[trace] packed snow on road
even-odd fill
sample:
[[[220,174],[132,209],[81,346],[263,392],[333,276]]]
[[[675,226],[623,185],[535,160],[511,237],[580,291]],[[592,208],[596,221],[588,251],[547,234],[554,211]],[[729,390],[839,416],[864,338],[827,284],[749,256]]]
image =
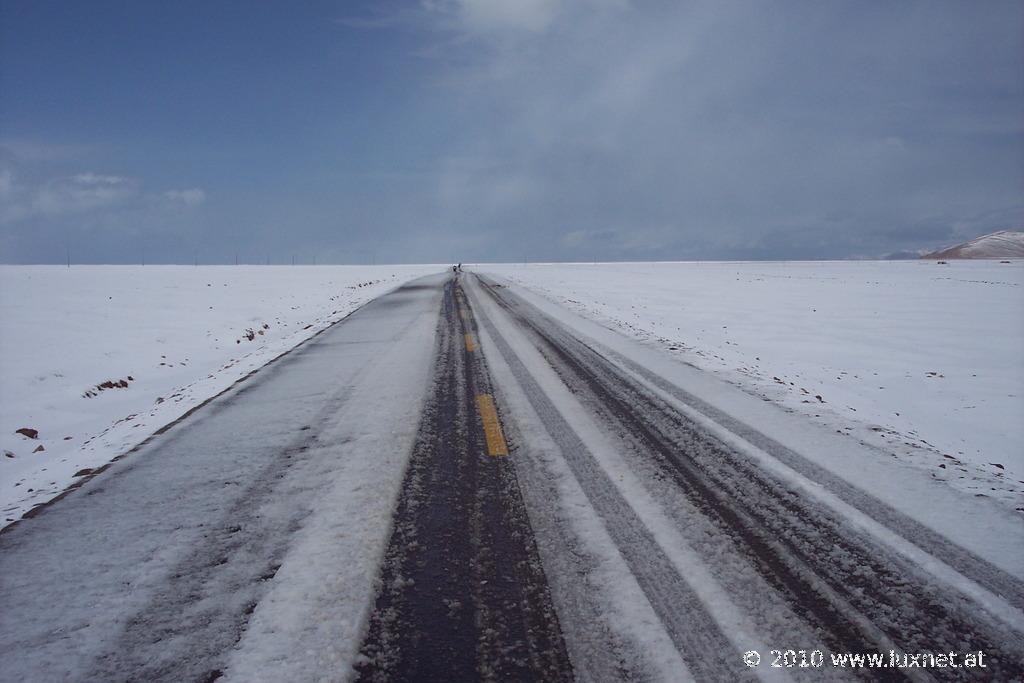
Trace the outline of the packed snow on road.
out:
[[[416,276],[441,270],[441,266],[383,266],[295,267],[219,266],[0,266],[0,518],[0,527],[20,517],[26,510],[53,497],[75,480],[75,474],[101,465],[140,442],[151,433],[370,300]]]

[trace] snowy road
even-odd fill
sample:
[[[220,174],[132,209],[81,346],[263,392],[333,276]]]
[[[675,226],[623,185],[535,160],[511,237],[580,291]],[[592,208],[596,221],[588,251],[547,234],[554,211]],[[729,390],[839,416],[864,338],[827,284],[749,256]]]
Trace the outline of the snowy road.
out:
[[[941,494],[931,526],[900,508],[887,482],[869,490],[823,466],[815,449],[797,449],[718,409],[656,364],[587,336],[518,293],[488,278],[466,275],[423,278],[376,300],[148,442],[40,513],[0,534],[0,678],[8,680],[629,680],[848,679],[1013,680],[1024,676],[1024,531],[1019,521],[934,482],[905,482],[906,495]],[[986,668],[921,666],[926,654],[980,653]],[[884,653],[886,668],[857,670],[832,659],[835,655]],[[773,667],[773,650],[809,653],[809,666]],[[974,535],[943,526],[951,515],[976,525]],[[823,437],[811,442],[824,451],[847,447]],[[759,667],[743,663],[749,651],[759,652]]]

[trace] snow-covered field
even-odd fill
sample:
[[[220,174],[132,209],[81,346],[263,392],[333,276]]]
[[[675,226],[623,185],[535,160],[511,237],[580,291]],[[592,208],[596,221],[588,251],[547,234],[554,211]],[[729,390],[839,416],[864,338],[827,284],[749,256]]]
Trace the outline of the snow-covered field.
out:
[[[24,511],[62,491],[84,469],[97,467],[138,444],[153,432],[374,297],[414,277],[442,270],[441,265],[288,267],[240,266],[206,267],[172,266],[0,266],[0,475],[0,526],[18,518]],[[39,431],[36,439],[16,433],[21,427]]]
[[[645,341],[753,392],[887,451],[961,488],[1024,506],[1024,260],[1010,263],[969,261],[710,263],[481,265],[474,270],[502,275],[597,321]],[[97,467],[133,447],[158,429],[370,299],[415,276],[441,270],[442,266],[306,267],[97,267],[0,266],[0,525],[63,490],[81,470]],[[39,431],[36,440],[14,433],[22,427]]]
[[[503,276],[597,321],[655,345],[700,368],[710,370],[745,389],[878,447],[966,490],[995,497],[1017,508],[1024,508],[1024,260],[998,261],[780,262],[747,262],[479,265],[473,270]]]

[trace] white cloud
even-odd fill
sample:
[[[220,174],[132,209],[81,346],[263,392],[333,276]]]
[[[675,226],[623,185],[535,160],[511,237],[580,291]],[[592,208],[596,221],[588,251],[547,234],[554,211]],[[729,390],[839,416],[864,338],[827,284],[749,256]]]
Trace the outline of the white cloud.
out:
[[[111,187],[114,186],[124,186],[130,182],[129,178],[111,175],[104,175],[88,172],[72,176],[71,180],[82,186],[88,187],[103,186]]]
[[[455,2],[457,15],[467,28],[476,32],[486,32],[507,30],[537,32],[547,29],[553,22],[562,4],[561,0],[458,0]]]
[[[0,155],[12,157],[18,161],[31,163],[40,162],[50,162],[71,159],[82,156],[95,148],[87,145],[46,143],[33,140],[10,138],[2,138],[0,142]]]
[[[8,169],[2,169],[0,172],[0,197],[5,199],[11,195],[12,195],[15,189],[13,172]]]
[[[89,171],[49,178],[39,176],[38,169],[8,162],[0,170],[0,224],[10,225],[34,218],[58,219],[62,217],[73,217],[76,221],[86,217],[100,218],[126,214],[155,216],[176,207],[195,207],[205,203],[206,193],[199,187],[155,192],[145,191],[140,181],[130,177]]]
[[[35,192],[30,201],[33,212],[44,215],[56,215],[81,212],[105,208],[124,203],[138,194],[138,182],[122,176],[104,175],[89,172],[52,180],[46,183]]]
[[[422,7],[435,19],[440,17],[447,28],[453,28],[473,35],[516,34],[541,34],[555,29],[558,24],[569,25],[599,15],[605,10],[621,10],[630,8],[630,0],[421,0]]]
[[[16,221],[28,214],[28,208],[22,200],[23,191],[18,182],[13,171],[8,168],[3,168],[0,172],[0,225],[5,225]]]
[[[164,198],[176,203],[182,204],[188,207],[193,207],[204,203],[206,196],[204,191],[200,188],[189,188],[191,189],[173,190],[168,190],[163,193]]]

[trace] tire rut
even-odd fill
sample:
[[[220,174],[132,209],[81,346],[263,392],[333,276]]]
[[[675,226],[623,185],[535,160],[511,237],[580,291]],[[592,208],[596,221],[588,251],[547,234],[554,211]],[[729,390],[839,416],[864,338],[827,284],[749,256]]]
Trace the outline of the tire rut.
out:
[[[582,441],[506,342],[499,336],[486,316],[481,314],[480,319],[519,382],[549,434],[555,442],[590,502],[603,520],[608,532],[673,642],[698,680],[742,679],[754,676],[751,672],[736,669],[741,656],[705,607],[701,600],[657,542],[651,532],[590,453]]]
[[[633,444],[632,456],[649,460],[674,483],[692,505],[732,539],[769,585],[786,597],[821,634],[834,651],[871,651],[889,649],[893,644],[909,652],[932,651],[941,637],[940,650],[984,650],[991,655],[996,674],[1010,677],[1022,674],[1024,665],[1015,653],[1022,651],[1020,639],[1000,633],[998,626],[978,614],[966,599],[939,590],[914,567],[845,526],[842,521],[803,501],[801,497],[739,456],[619,371],[600,353],[566,333],[546,317],[542,326],[529,305],[485,285],[485,289],[534,339],[535,344],[559,376],[584,404]]]
[[[465,335],[475,330],[470,310],[455,277],[446,285],[438,331],[437,369],[434,398],[426,406],[394,518],[394,528],[381,571],[381,586],[360,656],[359,681],[428,680],[572,680],[572,670],[510,458],[487,456],[483,426],[476,413],[476,395],[490,393],[488,374],[479,354],[466,349]]]

